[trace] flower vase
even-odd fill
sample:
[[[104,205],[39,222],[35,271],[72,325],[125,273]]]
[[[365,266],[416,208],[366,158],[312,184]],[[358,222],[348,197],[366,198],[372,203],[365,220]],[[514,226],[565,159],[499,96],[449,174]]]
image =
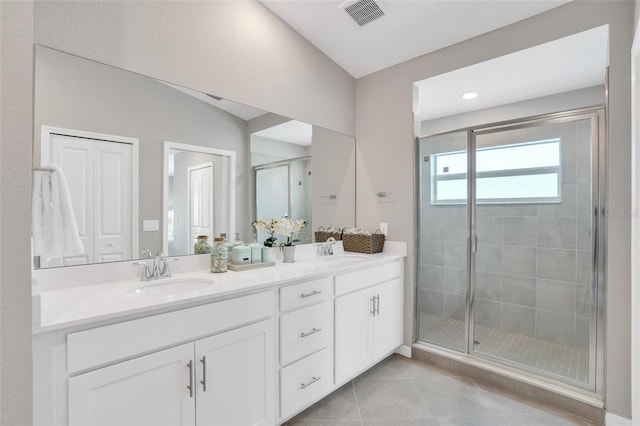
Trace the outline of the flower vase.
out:
[[[290,246],[282,245],[281,248],[283,255],[283,263],[291,263],[295,262],[294,258],[295,252],[295,246],[291,245]]]
[[[262,247],[262,262],[276,262],[278,259],[279,255],[279,251],[278,247]]]

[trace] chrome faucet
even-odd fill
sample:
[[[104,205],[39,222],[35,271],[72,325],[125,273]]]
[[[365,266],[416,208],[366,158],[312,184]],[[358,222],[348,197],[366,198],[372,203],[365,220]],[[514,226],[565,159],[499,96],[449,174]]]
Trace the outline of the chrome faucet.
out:
[[[333,237],[329,237],[326,241],[319,246],[320,256],[333,255],[333,246],[336,242],[335,238]]]
[[[159,252],[155,255],[153,266],[148,262],[142,261],[134,262],[133,265],[143,267],[140,279],[142,281],[148,281],[161,278],[170,278],[171,274],[169,266],[169,262],[177,261],[177,258],[166,258],[163,252]]]

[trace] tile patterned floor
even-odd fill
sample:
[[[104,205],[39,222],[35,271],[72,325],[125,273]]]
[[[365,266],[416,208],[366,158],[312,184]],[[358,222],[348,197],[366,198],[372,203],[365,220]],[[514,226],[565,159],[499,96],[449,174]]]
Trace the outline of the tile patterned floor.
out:
[[[588,379],[588,371],[589,363],[588,350],[560,344],[537,338],[520,334],[516,334],[485,326],[476,325],[474,338],[480,343],[475,349],[481,352],[529,366],[544,372],[548,372],[566,377],[579,383],[586,383]],[[422,313],[420,317],[420,340],[462,351],[465,337],[465,325],[463,321]]]
[[[457,376],[420,361],[408,359],[394,354],[367,372],[337,390],[288,422],[285,426],[447,426],[451,425],[466,426],[557,426],[574,425],[595,426],[590,421],[560,410],[519,398],[466,377]]]

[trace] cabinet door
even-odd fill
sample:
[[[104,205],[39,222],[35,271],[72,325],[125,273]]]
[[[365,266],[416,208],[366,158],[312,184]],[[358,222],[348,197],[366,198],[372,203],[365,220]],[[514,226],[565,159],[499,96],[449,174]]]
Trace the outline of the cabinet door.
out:
[[[197,400],[196,417],[198,425],[217,426],[275,425],[275,374],[276,370],[275,357],[275,342],[273,321],[269,320],[200,340],[196,342],[197,384]]]
[[[371,289],[365,289],[357,292],[336,298],[335,303],[335,381],[338,386],[370,365],[370,343],[371,339],[369,322],[372,317],[373,301],[371,297]]]
[[[69,426],[158,426],[195,425],[195,412],[194,393],[190,392],[189,387],[193,369],[189,364],[193,357],[193,344],[186,344],[181,346],[165,350],[74,377],[69,379]]]
[[[375,300],[375,314],[372,319],[372,361],[375,362],[390,353],[402,344],[402,327],[403,323],[402,310],[402,280],[396,279],[375,286],[372,290],[372,295]]]

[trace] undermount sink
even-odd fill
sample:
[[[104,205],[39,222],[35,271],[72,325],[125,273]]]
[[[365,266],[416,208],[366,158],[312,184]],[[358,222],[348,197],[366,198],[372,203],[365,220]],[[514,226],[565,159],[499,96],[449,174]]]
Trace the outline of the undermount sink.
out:
[[[212,279],[200,278],[181,278],[177,279],[162,279],[144,284],[128,292],[135,295],[145,297],[143,296],[169,295],[173,294],[186,293],[203,290],[214,285],[214,281]]]

